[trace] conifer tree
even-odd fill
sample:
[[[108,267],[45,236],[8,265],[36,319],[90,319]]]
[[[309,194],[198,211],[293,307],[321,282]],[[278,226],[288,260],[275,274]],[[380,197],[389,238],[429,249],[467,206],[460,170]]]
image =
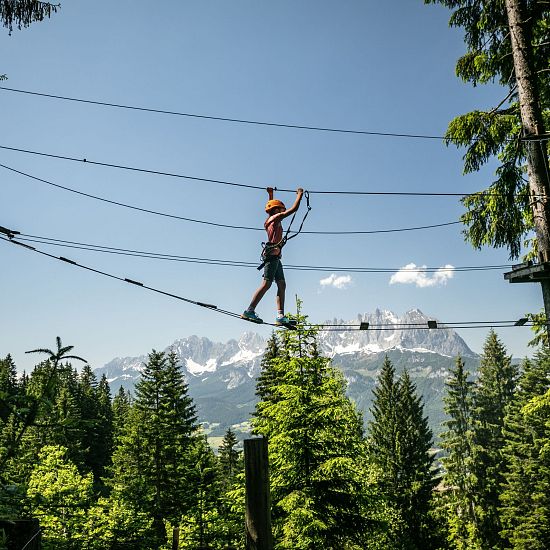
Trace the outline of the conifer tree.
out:
[[[99,383],[95,375],[89,366],[85,364],[79,376],[77,394],[81,412],[83,435],[83,446],[85,450],[84,460],[86,468],[94,474],[94,480],[97,490],[102,488],[102,479],[106,473],[106,468],[110,462],[112,451],[112,436],[113,427],[111,398],[109,385],[104,373]]]
[[[434,467],[433,434],[428,425],[428,418],[424,414],[424,408],[421,396],[417,395],[416,387],[406,370],[402,374],[399,381],[400,391],[400,400],[399,407],[402,424],[402,439],[398,456],[403,465],[401,482],[402,490],[397,502],[403,513],[403,518],[408,527],[408,534],[411,540],[417,548],[424,549],[433,548],[432,536],[433,528],[431,521],[432,492],[436,483]]]
[[[533,403],[541,400],[550,387],[550,350],[544,346],[534,358],[523,362],[521,375],[518,382],[518,389],[507,411],[504,432],[506,439],[503,454],[506,461],[503,490],[500,495],[502,534],[514,550],[542,550],[550,547],[550,406],[533,407]]]
[[[229,427],[226,431],[224,438],[218,450],[218,456],[220,463],[222,476],[227,481],[228,485],[233,479],[242,469],[242,453],[236,449],[238,442],[234,432]]]
[[[444,398],[445,405],[444,410],[449,419],[443,423],[447,430],[441,435],[442,447],[446,454],[441,460],[445,470],[444,480],[445,494],[445,503],[447,507],[447,520],[449,528],[448,539],[458,550],[473,550],[479,547],[471,473],[472,467],[472,402],[473,382],[469,380],[462,357],[456,357],[455,368],[450,371],[450,377],[446,382],[446,394]]]
[[[188,548],[204,548],[217,547],[224,542],[223,533],[219,532],[219,527],[223,520],[221,512],[222,480],[219,464],[205,437],[197,437],[189,450],[188,460],[189,462],[188,483],[193,489],[194,495],[193,502],[183,519],[180,531]]]
[[[222,487],[222,491],[219,508],[221,516],[217,526],[223,541],[229,546],[243,537],[242,520],[244,513],[244,506],[240,508],[240,499],[244,497],[244,467],[243,452],[236,449],[238,442],[234,432],[229,427],[218,450],[218,456]]]
[[[260,373],[256,382],[256,394],[259,400],[266,400],[272,398],[271,392],[271,388],[274,383],[276,383],[277,375],[272,368],[272,362],[279,354],[280,348],[277,333],[273,332],[266,345],[266,349],[262,357],[260,368]]]
[[[371,411],[374,418],[369,425],[369,446],[372,458],[379,467],[382,473],[381,484],[390,502],[398,511],[403,522],[400,534],[401,544],[406,548],[422,550],[432,547],[431,502],[431,493],[435,484],[433,465],[433,454],[430,450],[433,437],[424,414],[422,400],[416,393],[416,388],[406,371],[396,381],[394,368],[390,360],[386,357],[379,378],[379,385],[374,391],[374,399]]]
[[[4,359],[0,359],[0,421],[6,422],[9,416],[14,413],[15,402],[19,392],[19,388],[17,378],[16,366],[10,354],[8,354]]]
[[[164,520],[174,524],[187,512],[195,496],[190,488],[188,481],[190,467],[188,457],[197,427],[195,408],[188,394],[188,388],[174,354],[153,351],[149,356],[136,387],[135,401],[129,418],[122,428],[122,433],[113,457],[113,489],[138,509],[152,515],[156,543],[160,546],[166,539]]]
[[[0,18],[4,27],[8,29],[11,35],[14,25],[20,29],[24,27],[28,27],[31,23],[44,20],[47,17],[48,18],[60,8],[60,4],[55,4],[37,0],[0,0]]]
[[[8,354],[5,359],[0,360],[0,443],[1,453],[4,455],[13,444],[22,418],[19,410],[25,405],[21,395],[22,391],[18,383],[17,378],[16,366],[10,354]]]
[[[131,407],[131,397],[129,391],[120,386],[118,391],[114,397],[112,403],[113,431],[113,443],[114,445],[122,432],[125,424],[129,416]]]
[[[262,400],[258,403],[253,419],[254,432],[268,437],[274,529],[278,547],[283,549],[340,549],[353,544],[368,549],[368,540],[375,537],[377,524],[372,507],[379,503],[370,483],[370,472],[364,460],[361,418],[354,406],[345,395],[345,382],[341,373],[329,365],[329,360],[319,356],[316,343],[316,329],[304,327],[308,320],[297,313],[298,330],[281,332],[281,352],[270,361],[271,378]]]
[[[517,376],[517,369],[511,362],[511,357],[507,356],[505,347],[492,329],[485,342],[479,369],[479,375],[475,388],[472,413],[473,425],[473,487],[476,503],[476,515],[482,548],[504,548],[504,542],[500,534],[501,526],[499,511],[500,497],[504,480],[505,458],[503,452],[505,443],[504,420],[507,406],[512,402]]]

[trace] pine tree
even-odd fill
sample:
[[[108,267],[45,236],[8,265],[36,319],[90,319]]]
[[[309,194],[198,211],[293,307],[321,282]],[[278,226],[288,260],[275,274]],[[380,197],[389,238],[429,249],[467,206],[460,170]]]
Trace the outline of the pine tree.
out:
[[[113,415],[109,385],[104,373],[98,384],[95,373],[86,365],[79,376],[78,392],[83,428],[83,445],[86,450],[85,455],[85,467],[93,473],[96,489],[103,490],[102,478],[106,475],[106,470],[110,463],[111,459],[113,440]]]
[[[471,472],[472,466],[472,402],[473,382],[469,381],[462,357],[457,357],[454,369],[450,371],[450,378],[446,381],[445,412],[450,419],[444,422],[447,429],[441,436],[442,441],[441,445],[446,454],[441,461],[445,469],[444,482],[449,530],[448,539],[458,550],[473,550],[479,547],[479,541],[477,537],[477,530]]]
[[[514,550],[542,550],[550,547],[550,407],[533,407],[533,403],[541,400],[550,387],[550,351],[546,347],[541,349],[534,359],[524,361],[517,391],[513,401],[508,408],[504,423],[504,432],[506,440],[503,452],[506,462],[503,490],[500,495],[501,509],[502,534]]]
[[[241,509],[239,500],[244,497],[244,467],[243,452],[236,449],[238,442],[234,432],[229,427],[218,450],[218,457],[222,486],[222,491],[219,506],[220,519],[217,528],[222,535],[222,542],[229,546],[243,537],[242,520],[244,513],[244,503]]]
[[[400,400],[399,407],[401,414],[403,430],[399,458],[406,467],[402,470],[403,476],[401,480],[402,491],[398,502],[403,513],[403,518],[409,528],[409,535],[416,547],[425,549],[433,547],[431,541],[432,528],[430,515],[432,503],[431,495],[436,483],[434,472],[433,434],[428,425],[428,418],[424,414],[424,407],[421,396],[417,395],[416,387],[412,382],[406,369],[402,374],[399,381],[400,391]]]
[[[464,173],[478,172],[484,165],[494,161],[498,163],[495,179],[486,192],[475,193],[462,200],[468,211],[461,217],[466,226],[465,237],[476,249],[485,245],[507,248],[512,259],[520,255],[524,239],[534,227],[539,234],[541,222],[548,216],[539,210],[543,206],[529,196],[543,194],[544,184],[538,189],[542,178],[547,190],[549,185],[544,165],[548,162],[535,163],[534,156],[548,156],[547,143],[520,139],[525,135],[536,133],[544,134],[550,102],[550,76],[547,70],[550,48],[548,37],[548,9],[544,2],[514,2],[523,13],[516,27],[512,30],[507,14],[508,1],[462,0],[425,0],[426,3],[441,4],[453,10],[450,20],[450,26],[463,28],[467,52],[457,60],[456,73],[458,77],[474,86],[496,82],[504,88],[503,99],[496,107],[485,110],[476,110],[457,117],[449,124],[446,136],[448,142],[467,149],[464,158]],[[513,53],[514,43],[519,33],[523,33],[528,39],[522,53],[530,61],[522,72]],[[531,102],[522,97],[528,86],[532,92]],[[536,239],[532,240],[534,257],[537,252]],[[525,177],[526,163],[529,171],[529,185]],[[526,113],[527,102],[531,114]]]
[[[195,497],[187,481],[190,467],[188,456],[198,427],[195,410],[175,354],[152,351],[149,356],[136,387],[136,397],[128,419],[122,427],[113,459],[113,490],[134,505],[136,509],[146,512],[152,517],[156,543],[160,546],[166,539],[164,520],[174,524],[187,512]]]
[[[475,388],[472,413],[473,425],[473,489],[476,501],[476,515],[479,527],[479,535],[482,548],[504,548],[504,543],[500,535],[501,527],[499,511],[500,497],[504,480],[505,458],[503,452],[505,443],[504,420],[507,406],[512,402],[517,376],[517,368],[513,366],[504,346],[492,329],[485,342],[479,370],[479,375]]]
[[[60,4],[53,4],[49,2],[34,0],[0,0],[0,18],[4,27],[8,29],[11,35],[14,25],[20,29],[24,27],[28,27],[31,23],[38,21],[43,21],[46,17],[48,18],[60,8]]]
[[[417,549],[432,548],[431,504],[431,494],[435,484],[433,465],[434,458],[431,449],[433,436],[423,412],[422,399],[416,395],[416,388],[406,371],[396,380],[394,367],[386,356],[378,381],[378,386],[374,391],[374,399],[371,411],[374,418],[369,425],[369,446],[372,458],[382,472],[382,486],[391,504],[398,510],[403,524],[400,535],[404,548]]]
[[[236,449],[238,442],[234,432],[229,427],[226,431],[224,438],[218,450],[218,456],[220,463],[222,475],[227,482],[229,484],[233,479],[242,469],[242,453]]]
[[[277,379],[277,373],[273,371],[272,362],[279,354],[280,346],[278,339],[277,333],[273,332],[266,345],[266,349],[262,357],[260,368],[260,373],[256,382],[256,394],[259,400],[263,401],[272,398],[271,392],[271,388]]]
[[[16,407],[16,399],[19,394],[19,387],[17,381],[17,375],[16,366],[10,354],[8,354],[5,358],[0,360],[0,421],[5,423],[14,412],[14,408]]]
[[[118,391],[112,401],[113,443],[115,445],[122,433],[130,414],[131,404],[131,397],[129,391],[120,386]]]
[[[222,509],[222,479],[219,464],[205,437],[198,437],[191,446],[188,458],[190,467],[188,473],[188,484],[193,487],[194,495],[194,500],[183,520],[180,532],[188,548],[206,548],[217,547],[224,542],[224,533],[218,532],[220,526],[223,522]]]
[[[400,477],[396,458],[399,454],[399,439],[400,427],[399,406],[400,390],[393,365],[386,355],[377,381],[377,385],[373,391],[373,401],[371,412],[373,420],[368,424],[369,446],[371,455],[384,474],[384,488],[388,492],[393,488],[397,487]]]
[[[316,330],[304,328],[308,320],[297,313],[298,330],[280,332],[281,348],[279,354],[269,362],[271,373],[269,383],[263,390],[263,399],[258,403],[253,419],[254,432],[269,437],[270,474],[274,529],[279,549],[341,549],[353,543],[363,548],[379,526],[374,518],[373,505],[379,501],[370,484],[371,474],[364,460],[364,448],[362,440],[362,420],[355,407],[345,395],[345,382],[341,373],[329,365],[329,360],[319,356],[316,343]]]

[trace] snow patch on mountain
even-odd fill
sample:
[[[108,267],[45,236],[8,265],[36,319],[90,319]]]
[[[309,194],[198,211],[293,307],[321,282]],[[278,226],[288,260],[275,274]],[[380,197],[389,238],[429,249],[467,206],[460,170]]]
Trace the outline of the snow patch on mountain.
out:
[[[335,360],[336,364],[374,359],[378,354],[395,350],[402,352],[412,352],[409,362],[427,364],[432,354],[448,357],[477,357],[454,330],[427,330],[427,321],[436,319],[426,316],[417,308],[407,312],[401,317],[391,311],[377,309],[371,313],[358,314],[355,320],[347,321],[336,319],[325,322],[336,328],[340,325],[342,330],[319,332],[318,339],[319,350],[322,354]],[[258,334],[245,331],[238,340],[232,339],[224,343],[214,342],[205,337],[191,336],[177,340],[163,351],[175,353],[192,387],[200,385],[221,384],[228,390],[235,389],[254,380],[259,375],[261,359],[265,350],[266,340]],[[131,387],[139,378],[147,359],[146,354],[138,357],[116,358],[97,370],[99,375],[105,374],[110,384],[122,383],[125,387]],[[377,325],[378,330],[347,330],[350,324],[355,325],[366,322],[372,327]],[[394,330],[393,325],[409,325],[408,330]],[[438,377],[443,373],[431,374]]]
[[[208,359],[205,365],[198,364],[190,358],[186,358],[185,363],[186,369],[191,375],[198,376],[206,372],[215,372],[217,368],[217,361],[214,359]]]
[[[241,362],[251,361],[260,356],[263,355],[263,349],[260,351],[256,351],[244,349],[240,349],[238,352],[226,361],[220,364],[223,366],[229,365],[231,364]]]

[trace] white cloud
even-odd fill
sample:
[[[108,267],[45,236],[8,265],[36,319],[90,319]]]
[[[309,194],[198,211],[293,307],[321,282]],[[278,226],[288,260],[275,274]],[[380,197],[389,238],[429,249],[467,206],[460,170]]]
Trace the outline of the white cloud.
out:
[[[453,279],[455,267],[449,264],[437,269],[430,277],[426,272],[426,266],[417,266],[413,263],[409,263],[390,277],[390,284],[414,284],[418,287],[421,288],[445,285],[449,279]]]
[[[324,287],[331,286],[338,289],[343,289],[347,288],[350,284],[352,280],[351,276],[347,275],[343,276],[337,276],[334,274],[332,274],[328,277],[320,280],[320,285]]]

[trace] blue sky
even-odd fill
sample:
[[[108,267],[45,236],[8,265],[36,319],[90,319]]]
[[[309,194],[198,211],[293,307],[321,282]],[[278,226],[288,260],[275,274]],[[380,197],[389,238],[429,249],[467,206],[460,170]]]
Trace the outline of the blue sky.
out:
[[[189,113],[294,124],[399,133],[442,135],[452,117],[476,108],[485,109],[498,104],[507,93],[494,86],[473,88],[454,77],[454,64],[464,49],[461,32],[448,27],[449,10],[417,1],[394,1],[164,2],[161,10],[142,0],[102,1],[66,3],[52,19],[26,29],[0,33],[1,71],[10,77],[3,86],[44,93]],[[110,163],[266,187],[376,191],[472,192],[490,184],[494,165],[474,175],[462,176],[462,152],[439,141],[329,133],[239,124],[102,107],[0,91],[3,130],[0,145]],[[271,329],[252,325],[102,277],[1,242],[0,356],[12,353],[20,369],[29,369],[35,361],[24,350],[54,346],[57,334],[96,368],[116,356],[135,355],[162,348],[178,338],[196,334],[223,341],[252,328],[267,336]],[[132,211],[79,196],[1,169],[0,225],[33,235],[160,253],[255,262],[259,254],[262,232],[218,228]],[[391,274],[287,271],[287,303],[298,293],[313,323],[335,318],[349,319],[379,307],[401,314],[414,307],[445,322],[514,320],[542,306],[539,285],[509,285],[499,271],[454,274],[452,278],[430,274],[412,281]],[[0,163],[73,189],[145,208],[218,223],[262,227],[265,191],[152,175],[0,150]],[[285,248],[285,264],[381,267],[397,270],[411,263],[433,267],[509,264],[506,250],[474,250],[464,242],[458,225],[429,230],[373,235],[300,235]],[[159,261],[38,245],[41,249],[105,271],[232,311],[242,312],[261,279],[255,269]],[[329,195],[311,194],[312,210],[304,229],[312,231],[365,231],[444,223],[457,220],[463,209],[456,198]],[[510,353],[520,357],[533,352],[525,345],[532,336],[528,328],[498,330]],[[479,353],[488,330],[459,330],[468,344]],[[258,307],[258,313],[270,322],[275,314],[273,289]],[[290,204],[294,195],[282,192],[278,197]]]

